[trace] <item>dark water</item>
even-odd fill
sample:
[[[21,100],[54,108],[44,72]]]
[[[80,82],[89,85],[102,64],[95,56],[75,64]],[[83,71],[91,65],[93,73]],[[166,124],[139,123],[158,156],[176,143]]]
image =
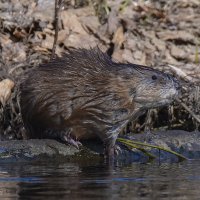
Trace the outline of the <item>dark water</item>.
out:
[[[183,200],[187,199],[191,200],[196,199],[200,199],[200,161],[188,161],[183,163],[165,164],[152,163],[150,164],[118,164],[118,166],[113,167],[109,167],[103,164],[92,164],[88,163],[80,164],[75,163],[55,164],[50,163],[30,164],[0,164],[0,199],[75,199],[156,199],[178,199]]]

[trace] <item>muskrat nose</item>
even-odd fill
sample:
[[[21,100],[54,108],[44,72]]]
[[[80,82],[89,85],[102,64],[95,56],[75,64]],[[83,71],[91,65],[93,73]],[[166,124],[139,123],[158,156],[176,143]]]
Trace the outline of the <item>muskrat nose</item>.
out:
[[[167,73],[167,78],[172,81],[173,81],[174,85],[174,87],[177,89],[175,90],[180,90],[181,88],[181,87],[180,83],[177,78],[172,76],[168,74]]]

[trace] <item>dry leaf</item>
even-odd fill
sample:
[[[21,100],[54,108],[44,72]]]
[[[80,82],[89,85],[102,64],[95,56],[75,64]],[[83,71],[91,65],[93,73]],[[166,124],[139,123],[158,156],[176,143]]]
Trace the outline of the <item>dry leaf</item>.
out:
[[[63,29],[65,30],[60,30],[58,33],[58,44],[64,42],[67,38],[70,32],[68,29]]]
[[[98,28],[100,25],[100,23],[97,16],[85,16],[87,17],[82,17],[81,16],[80,21],[84,29],[89,33],[91,32],[89,31],[91,31],[95,33],[97,32]]]
[[[54,37],[50,35],[46,34],[46,37],[43,41],[42,39],[41,47],[48,49],[52,49],[53,44],[54,40]]]
[[[33,16],[35,20],[45,21],[52,22],[54,19],[54,5],[55,7],[54,1],[44,0],[39,0],[37,1],[37,5],[36,7],[33,11],[32,17]]]
[[[79,48],[90,48],[96,46],[98,43],[97,39],[94,36],[90,35],[86,35],[76,34],[74,33],[70,35],[69,36],[64,42],[65,47],[70,48],[68,47]]]
[[[5,106],[6,102],[7,102],[11,95],[11,91],[14,86],[15,85],[13,81],[9,79],[5,79],[1,81],[0,84],[0,101],[3,106]]]
[[[116,62],[122,62],[125,60],[122,58],[123,50],[119,49],[118,49],[114,51],[112,55],[112,60]]]
[[[119,25],[119,18],[117,16],[117,12],[114,10],[112,10],[109,15],[108,18],[108,30],[109,34],[113,34],[117,29],[117,28]]]
[[[22,62],[26,60],[26,46],[24,46],[22,42],[17,42],[19,43],[9,43],[4,45],[3,43],[2,48],[2,56],[3,60],[7,62],[10,61],[18,62]]]
[[[18,27],[17,28],[16,27],[13,33],[13,34],[16,38],[21,39],[25,38],[27,35],[27,31],[26,33],[25,29],[22,29]]]
[[[182,60],[187,58],[186,52],[182,49],[174,45],[172,45],[171,48],[171,55],[175,58],[179,60],[181,60],[182,58]]]
[[[119,47],[120,48],[125,39],[124,40],[124,35],[123,28],[124,27],[120,26],[115,33],[112,41],[115,45],[115,47]]]
[[[72,13],[66,12],[68,11],[65,11],[61,12],[61,19],[64,29],[68,29],[73,32],[76,33],[78,33],[83,35],[87,35],[87,34],[79,20],[77,16]]]
[[[132,63],[135,63],[135,59],[133,57],[133,53],[130,51],[132,50],[124,49],[122,56],[123,60],[124,61]]]
[[[162,39],[163,40],[172,40],[179,41],[184,43],[188,42],[189,43],[196,44],[196,40],[195,36],[189,33],[190,32],[182,31],[161,31],[163,32],[159,32],[157,33],[158,37]]]

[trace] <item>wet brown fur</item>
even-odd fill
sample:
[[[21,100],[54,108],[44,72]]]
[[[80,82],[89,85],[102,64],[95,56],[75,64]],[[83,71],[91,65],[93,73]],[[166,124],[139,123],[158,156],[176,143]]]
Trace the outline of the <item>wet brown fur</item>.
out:
[[[145,110],[151,107],[158,107],[170,103],[177,94],[178,82],[169,75],[148,67],[131,64],[114,63],[107,54],[101,52],[98,48],[88,50],[84,49],[70,50],[61,58],[54,59],[47,64],[41,65],[28,73],[27,76],[21,84],[20,88],[21,92],[21,110],[22,116],[27,132],[28,138],[42,138],[61,137],[67,133],[77,140],[86,139],[98,136],[110,149],[115,145],[115,141],[119,133],[128,122],[136,118]],[[156,76],[156,80],[153,80],[152,76]]]

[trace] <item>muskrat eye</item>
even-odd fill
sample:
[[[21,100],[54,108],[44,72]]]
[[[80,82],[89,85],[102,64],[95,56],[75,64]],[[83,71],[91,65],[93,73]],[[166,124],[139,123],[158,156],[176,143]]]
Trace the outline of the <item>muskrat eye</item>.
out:
[[[157,78],[156,74],[155,76],[154,74],[152,77],[152,80],[156,80]]]

